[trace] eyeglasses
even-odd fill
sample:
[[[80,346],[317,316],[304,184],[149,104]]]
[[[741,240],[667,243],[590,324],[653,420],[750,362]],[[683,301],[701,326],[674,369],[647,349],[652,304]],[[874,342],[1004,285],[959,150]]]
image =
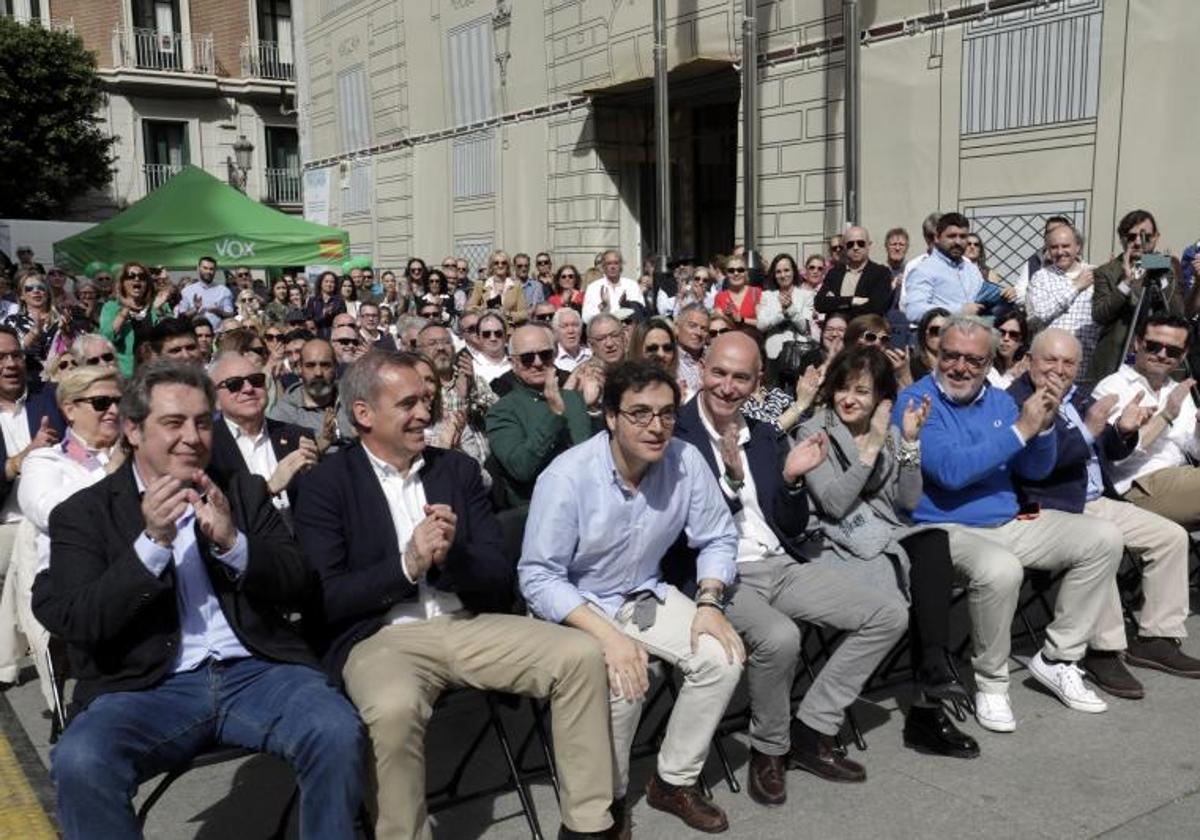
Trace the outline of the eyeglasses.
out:
[[[56,367],[59,372],[62,372],[76,367],[76,363],[74,359],[69,356],[65,356],[59,360]]]
[[[283,335],[282,333],[274,332],[268,332],[263,335],[265,341],[269,342],[273,342],[278,341],[282,339]]]
[[[926,329],[926,335],[935,337],[940,335],[941,329],[941,325],[937,324],[930,324]]]
[[[123,276],[127,279],[143,279],[147,276],[142,272],[138,271],[136,272],[128,272]]]
[[[119,403],[121,398],[118,396],[102,395],[76,398],[72,402],[75,404],[87,403],[96,412],[101,414]]]
[[[560,280],[563,279],[578,279],[578,275],[571,273],[563,273],[559,275]]]
[[[1182,357],[1186,351],[1185,347],[1167,344],[1155,340],[1145,339],[1144,344],[1146,351],[1152,355],[1158,355],[1165,352],[1168,357],[1172,359],[1178,359]]]
[[[673,406],[668,406],[656,412],[646,407],[640,407],[630,410],[621,409],[618,413],[626,418],[637,427],[649,427],[654,418],[658,418],[663,429],[674,428],[677,418],[677,409]]]
[[[478,326],[474,324],[468,325],[464,325],[460,324],[460,328],[462,333],[469,334],[473,335],[478,334],[479,330]]]
[[[956,364],[960,361],[964,362],[969,368],[977,371],[983,368],[989,361],[989,357],[962,353],[956,351],[940,350],[940,360],[952,365]]]
[[[530,268],[529,263],[521,263],[519,262],[514,265],[518,269],[526,269]]]
[[[236,393],[241,391],[247,382],[255,389],[260,389],[265,387],[266,381],[266,374],[262,372],[258,372],[244,376],[233,376],[227,378],[216,384],[218,388],[227,390],[232,393]]]
[[[1019,330],[1008,330],[1000,328],[998,331],[1002,337],[1018,341],[1022,339],[1022,332]]]
[[[345,347],[354,347],[361,346],[363,343],[361,339],[357,338],[338,338],[332,339],[332,343]]]
[[[545,350],[527,352],[516,354],[516,357],[520,362],[523,367],[530,367],[534,364],[535,360],[540,360],[543,365],[547,365],[553,364],[556,354],[554,349],[543,349]]]
[[[746,273],[747,268],[743,267],[729,267],[726,269],[727,273],[735,274],[739,274]]]
[[[504,330],[477,330],[480,337],[484,339],[503,338],[504,334]]]
[[[414,265],[407,270],[411,273],[419,273],[424,271],[423,267],[419,265]]]
[[[890,344],[890,333],[879,333],[872,331],[868,331],[861,335],[859,341],[863,344]]]
[[[443,262],[441,265],[442,268],[456,269],[457,267],[455,263],[449,262]]]
[[[660,344],[646,344],[643,348],[644,352],[648,354],[668,354],[674,352],[675,348],[674,342],[667,342]]]
[[[97,356],[90,356],[85,358],[85,363],[90,366],[98,365],[102,363],[110,364],[115,361],[115,355],[111,352],[107,352],[107,351]]]
[[[622,333],[619,329],[605,334],[594,334],[590,336],[591,340],[599,344],[603,344],[618,341],[621,339]]]
[[[504,261],[496,261],[491,264],[493,267],[504,266],[508,266],[509,262],[506,260]]]
[[[719,336],[732,331],[732,328],[725,327],[727,328],[708,329],[708,335],[710,339],[719,337]]]
[[[839,244],[830,244],[829,248],[831,252],[839,252],[843,250],[843,245]]]
[[[853,240],[845,242],[845,247],[852,248],[864,248],[867,246],[867,242],[864,240]]]
[[[542,313],[538,314],[536,313],[531,316],[531,320],[536,322],[547,323],[551,321],[553,317],[553,313]]]
[[[38,284],[30,284],[23,286],[23,291],[27,293],[38,292],[46,292],[48,287]]]
[[[537,265],[550,265],[551,261],[548,259],[539,259],[535,261]]]
[[[236,276],[241,277],[246,277],[250,276],[250,272],[246,271],[238,271],[237,273],[236,271]]]

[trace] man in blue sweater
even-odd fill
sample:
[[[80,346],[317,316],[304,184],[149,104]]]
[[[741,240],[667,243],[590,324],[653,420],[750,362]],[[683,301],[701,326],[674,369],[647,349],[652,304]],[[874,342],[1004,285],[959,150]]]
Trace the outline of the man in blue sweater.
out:
[[[981,726],[995,732],[1013,732],[1016,723],[1008,697],[1010,630],[1025,569],[1066,570],[1044,646],[1029,663],[1030,673],[1072,709],[1102,713],[1107,707],[1082,680],[1082,671],[1076,664],[1083,656],[1123,550],[1120,532],[1111,523],[1054,510],[1020,510],[1012,478],[1043,480],[1054,468],[1057,452],[1053,426],[1066,384],[1051,376],[1019,408],[1008,393],[985,385],[998,340],[996,333],[978,318],[958,315],[944,323],[935,372],[904,391],[896,401],[896,423],[908,401],[932,398],[932,413],[921,435],[924,493],[912,515],[915,522],[959,526],[948,528],[953,565],[968,586],[974,648],[973,665],[977,682],[976,715]]]
[[[1138,614],[1138,636],[1128,644],[1115,578],[1111,583],[1082,664],[1093,683],[1111,695],[1136,700],[1144,696],[1144,688],[1121,661],[1181,676],[1200,679],[1200,661],[1182,652],[1181,641],[1186,635],[1185,621],[1189,611],[1188,565],[1189,549],[1187,530],[1171,520],[1121,499],[1113,486],[1111,464],[1129,457],[1138,444],[1140,430],[1156,411],[1150,404],[1143,406],[1140,393],[1117,414],[1117,393],[1096,399],[1082,395],[1073,386],[1060,404],[1054,428],[1057,445],[1056,467],[1040,481],[1017,479],[1020,500],[1038,503],[1043,508],[1083,514],[1113,523],[1121,532],[1124,544],[1141,558],[1144,602]],[[1052,376],[1073,384],[1079,370],[1081,354],[1080,342],[1068,331],[1052,328],[1040,332],[1030,347],[1030,369],[1007,390],[1020,405]]]

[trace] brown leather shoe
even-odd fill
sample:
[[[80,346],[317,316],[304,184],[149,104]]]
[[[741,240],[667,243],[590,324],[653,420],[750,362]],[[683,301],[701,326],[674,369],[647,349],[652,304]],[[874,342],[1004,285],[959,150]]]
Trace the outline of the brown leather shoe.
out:
[[[1125,656],[1126,663],[1140,667],[1156,669],[1176,676],[1200,680],[1200,661],[1182,652],[1181,639],[1175,638],[1139,636],[1129,643]]]
[[[1119,651],[1097,651],[1089,648],[1080,664],[1085,670],[1093,683],[1102,690],[1114,696],[1134,700],[1141,699],[1145,696],[1144,686],[1131,674],[1122,661]]]
[[[748,791],[751,798],[760,804],[770,806],[782,805],[786,800],[786,755],[775,756],[764,754],[751,747],[748,777]]]
[[[788,758],[789,766],[802,769],[828,781],[841,782],[862,782],[866,780],[866,772],[862,765],[837,753],[832,736],[816,733],[817,737],[813,739],[804,738],[794,739]]]
[[[646,803],[652,807],[677,816],[691,828],[707,833],[720,833],[728,830],[728,819],[721,808],[703,796],[697,785],[681,786],[672,785],[662,780],[656,772],[646,787]]]

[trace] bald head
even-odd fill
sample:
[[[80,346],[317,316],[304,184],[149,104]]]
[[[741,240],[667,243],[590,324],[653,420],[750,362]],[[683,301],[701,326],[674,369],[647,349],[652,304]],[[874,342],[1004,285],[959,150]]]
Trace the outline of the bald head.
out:
[[[712,341],[708,351],[706,365],[711,364],[713,359],[720,358],[730,363],[734,362],[757,374],[761,367],[761,361],[758,345],[750,336],[743,332],[734,330],[722,334]]]
[[[845,259],[849,266],[856,269],[862,266],[868,260],[871,243],[868,231],[862,226],[850,226],[846,231],[843,241],[845,249]]]
[[[739,423],[741,405],[756,390],[760,378],[761,362],[757,343],[743,332],[729,332],[717,337],[709,348],[702,365],[701,394],[697,397],[708,420],[718,431],[723,430],[731,423]]]
[[[1030,350],[1030,376],[1035,386],[1040,387],[1048,382],[1052,382],[1067,389],[1073,384],[1078,373],[1082,350],[1079,340],[1071,333],[1059,328],[1049,328],[1042,331],[1034,338]]]

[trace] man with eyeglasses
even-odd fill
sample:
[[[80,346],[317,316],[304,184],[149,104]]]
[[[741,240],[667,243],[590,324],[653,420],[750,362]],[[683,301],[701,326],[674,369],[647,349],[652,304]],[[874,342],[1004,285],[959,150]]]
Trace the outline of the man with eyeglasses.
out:
[[[581,313],[585,324],[590,328],[593,318],[602,313],[613,313],[633,302],[645,307],[645,300],[639,284],[636,280],[622,276],[623,259],[619,251],[611,249],[603,252],[600,257],[600,267],[603,272],[603,276],[589,284],[584,291],[584,299]]]
[[[726,831],[729,822],[723,810],[702,793],[697,782],[714,733],[740,678],[744,656],[742,641],[724,616],[725,592],[736,576],[737,532],[721,494],[697,448],[672,437],[681,396],[672,374],[649,362],[624,362],[609,371],[602,400],[607,434],[598,434],[556,458],[536,482],[518,570],[522,593],[536,616],[583,630],[599,640],[607,663],[614,766],[614,815],[618,838],[631,836],[628,793],[630,749],[649,685],[648,650],[677,669],[684,677],[659,750],[656,770],[645,791],[648,806],[676,815],[690,827],[710,833]],[[663,558],[681,532],[696,552],[698,593],[694,601],[664,580]]]
[[[828,255],[826,259],[826,271],[830,270],[836,265],[845,259],[845,250],[844,239],[841,234],[835,234],[829,237],[827,244]],[[741,256],[735,250],[734,256]]]
[[[205,255],[197,263],[197,279],[183,288],[180,301],[176,309],[176,315],[204,315],[215,329],[224,318],[231,318],[236,314],[233,293],[227,285],[214,283],[218,265],[214,258]]]
[[[624,359],[626,350],[626,332],[623,324],[613,315],[606,313],[600,313],[589,322],[584,318],[587,323],[588,343],[594,358],[607,367],[617,364]]]
[[[384,330],[380,328],[381,318],[381,311],[379,305],[373,302],[360,303],[358,318],[358,326],[359,334],[369,349],[378,349],[397,350],[394,339]]]
[[[1041,650],[1029,662],[1029,673],[1071,709],[1091,713],[1105,712],[1107,705],[1083,681],[1082,661],[1124,550],[1120,531],[1109,522],[1034,505],[1022,509],[1014,485],[1015,480],[1041,481],[1052,473],[1058,455],[1053,428],[1067,384],[1053,376],[1037,387],[1020,408],[1008,393],[987,385],[986,378],[998,345],[993,329],[976,317],[953,315],[943,325],[935,372],[904,390],[897,399],[892,423],[901,424],[903,408],[911,401],[931,400],[930,416],[920,435],[923,493],[912,515],[913,522],[948,526],[951,559],[957,576],[967,584],[972,629],[976,717],[981,726],[993,732],[1014,732],[1016,724],[1008,694],[1011,629],[1026,568],[1065,573]]]
[[[970,223],[966,217],[956,212],[940,214],[935,226],[934,246],[928,257],[915,266],[904,281],[903,303],[909,323],[918,323],[929,308],[943,307],[954,314],[974,315],[982,311],[983,306],[975,301],[984,281],[978,267],[964,256]]]
[[[1090,380],[1100,380],[1116,371],[1126,360],[1122,357],[1135,311],[1148,279],[1156,281],[1162,294],[1154,294],[1142,314],[1161,314],[1159,310],[1163,305],[1170,314],[1186,318],[1187,311],[1178,274],[1178,264],[1173,261],[1171,271],[1148,275],[1141,267],[1143,255],[1156,250],[1159,236],[1155,217],[1147,210],[1137,209],[1125,214],[1118,223],[1117,232],[1122,249],[1120,254],[1094,271],[1092,315],[1100,330],[1088,375]]]
[[[216,388],[217,407],[222,419],[213,425],[212,466],[222,477],[222,483],[234,472],[248,472],[263,479],[275,507],[282,512],[289,511],[295,505],[294,484],[298,475],[315,465],[318,457],[316,444],[309,432],[296,426],[267,419],[267,375],[256,361],[240,353],[225,352],[210,365],[209,376]],[[291,526],[290,516],[285,514],[285,521]]]
[[[342,367],[349,365],[367,352],[367,347],[356,327],[348,325],[333,328],[330,339],[338,364]]]
[[[590,437],[595,432],[584,401],[578,391],[561,389],[554,362],[557,352],[553,330],[544,324],[529,324],[516,328],[509,343],[509,356],[513,363],[514,382],[511,390],[488,411],[485,423],[491,456],[488,466],[504,508],[514,508],[528,505],[538,475],[558,454]]]
[[[827,273],[814,301],[816,311],[823,314],[842,313],[849,319],[865,314],[885,315],[890,307],[892,295],[892,278],[888,268],[869,259],[871,243],[868,232],[864,227],[852,226],[847,229],[844,239],[845,259],[835,264]]]
[[[506,341],[507,333],[505,319],[497,312],[489,310],[481,315],[476,323],[477,339],[473,345],[468,338],[468,344],[471,348],[475,374],[481,377],[489,383],[511,370],[512,366],[506,351]]]
[[[548,297],[553,294],[554,284],[554,274],[552,258],[548,252],[542,251],[535,254],[535,269],[538,281],[542,284],[545,296]]]
[[[1115,489],[1124,499],[1178,523],[1191,532],[1200,527],[1200,468],[1191,465],[1200,454],[1200,415],[1191,391],[1194,379],[1175,381],[1172,377],[1186,355],[1191,340],[1188,322],[1172,314],[1156,314],[1146,319],[1137,330],[1134,342],[1134,361],[1101,380],[1092,391],[1097,400],[1115,394],[1117,404],[1111,409],[1115,415],[1133,400],[1154,413],[1141,429],[1136,449],[1125,459],[1114,464]]]
[[[529,255],[525,253],[518,253],[513,258],[513,262],[516,280],[520,283],[526,307],[531,310],[537,305],[543,302],[545,298],[545,291],[542,283],[536,277],[530,277],[531,260]]]
[[[417,336],[416,350],[426,356],[433,362],[441,393],[443,414],[449,416],[464,413],[466,423],[479,434],[471,437],[471,445],[481,441],[481,446],[469,453],[482,464],[486,459],[486,438],[483,434],[484,417],[499,398],[486,381],[475,375],[471,354],[465,349],[456,352],[452,334],[443,324],[429,323],[421,328]]]
[[[1083,513],[1114,524],[1120,530],[1125,546],[1139,558],[1144,601],[1137,613],[1138,636],[1129,643],[1116,580],[1110,581],[1107,596],[1082,663],[1094,683],[1107,693],[1128,699],[1141,699],[1145,689],[1121,662],[1162,670],[1180,676],[1200,679],[1200,661],[1183,653],[1180,645],[1186,634],[1185,621],[1189,613],[1188,584],[1189,539],[1186,529],[1155,513],[1121,499],[1113,483],[1113,463],[1127,460],[1137,449],[1139,434],[1155,410],[1136,395],[1115,415],[1119,395],[1088,396],[1075,386],[1083,355],[1079,340],[1067,330],[1049,327],[1038,334],[1030,345],[1030,370],[1009,387],[1009,393],[1020,403],[1051,376],[1067,384],[1070,390],[1060,405],[1053,430],[1058,442],[1055,470],[1042,481],[1017,481],[1020,499],[1071,513]]]

